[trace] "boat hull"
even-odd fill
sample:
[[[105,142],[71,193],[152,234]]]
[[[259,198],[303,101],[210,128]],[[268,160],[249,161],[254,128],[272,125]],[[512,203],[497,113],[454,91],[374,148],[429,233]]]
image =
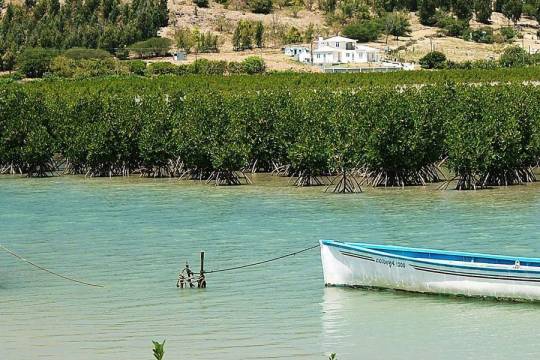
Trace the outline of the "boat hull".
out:
[[[381,252],[321,241],[321,255],[325,285],[330,286],[353,286],[395,289],[414,292],[457,295],[535,301],[540,300],[540,274],[516,274],[511,271],[501,271],[495,272],[484,269],[464,268],[426,262],[386,255]]]

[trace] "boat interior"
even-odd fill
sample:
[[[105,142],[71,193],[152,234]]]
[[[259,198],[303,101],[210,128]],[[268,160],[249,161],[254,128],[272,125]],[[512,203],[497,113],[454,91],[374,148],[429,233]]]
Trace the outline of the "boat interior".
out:
[[[496,255],[438,250],[382,245],[346,242],[341,244],[355,248],[361,248],[403,257],[411,258],[419,260],[427,260],[431,262],[446,263],[465,263],[469,264],[473,263],[477,266],[482,266],[511,268],[515,269],[524,267],[540,269],[540,258],[534,258],[516,257]],[[330,241],[339,245],[340,242]]]

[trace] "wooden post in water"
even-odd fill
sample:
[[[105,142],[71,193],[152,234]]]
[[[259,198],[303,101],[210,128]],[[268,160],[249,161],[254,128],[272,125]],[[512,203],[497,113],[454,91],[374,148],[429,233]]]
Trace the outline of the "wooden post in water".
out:
[[[200,271],[198,285],[199,288],[206,288],[206,282],[204,274],[204,257],[205,253],[206,252],[202,251],[200,253]]]
[[[202,251],[200,253],[200,273],[203,274],[204,272],[204,257],[205,253],[206,252]]]

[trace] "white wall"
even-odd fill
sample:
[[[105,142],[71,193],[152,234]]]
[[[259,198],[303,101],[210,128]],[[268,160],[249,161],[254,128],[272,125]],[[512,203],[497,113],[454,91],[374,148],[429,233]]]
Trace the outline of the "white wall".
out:
[[[335,58],[334,53],[327,52],[329,53],[315,53],[314,56],[313,62],[316,64],[331,64],[337,62],[337,58]]]

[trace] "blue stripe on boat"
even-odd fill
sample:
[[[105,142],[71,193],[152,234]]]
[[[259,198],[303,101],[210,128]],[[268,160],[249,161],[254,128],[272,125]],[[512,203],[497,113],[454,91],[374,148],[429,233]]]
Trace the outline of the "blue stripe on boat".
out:
[[[429,261],[429,259],[438,260],[458,261],[470,263],[513,265],[519,260],[521,266],[540,267],[540,258],[515,257],[463,252],[457,252],[438,250],[415,248],[409,248],[397,246],[378,245],[361,243],[346,243],[329,240],[322,240],[321,243],[325,245],[372,255],[385,256],[391,258],[406,260],[422,264],[426,264],[438,266],[479,271],[485,271],[540,275],[540,271],[535,271],[516,269],[499,269],[460,265],[442,263]]]

